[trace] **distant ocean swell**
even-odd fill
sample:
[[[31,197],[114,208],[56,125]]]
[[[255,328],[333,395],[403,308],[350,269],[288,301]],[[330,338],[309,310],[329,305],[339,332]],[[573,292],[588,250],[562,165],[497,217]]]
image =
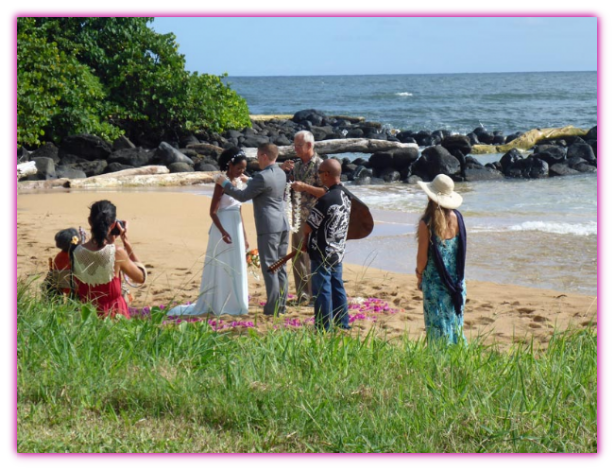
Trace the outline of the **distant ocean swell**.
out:
[[[483,226],[478,225],[470,228],[469,231],[479,233],[485,232],[500,233],[510,231],[533,231],[557,234],[562,235],[591,236],[597,236],[597,226],[596,222],[580,223],[576,224],[538,221],[528,221],[505,227]]]

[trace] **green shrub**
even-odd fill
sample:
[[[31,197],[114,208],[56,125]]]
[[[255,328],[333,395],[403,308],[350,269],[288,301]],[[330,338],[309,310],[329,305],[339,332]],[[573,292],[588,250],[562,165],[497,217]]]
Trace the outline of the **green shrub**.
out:
[[[114,17],[86,17],[35,18],[23,17],[18,19],[18,144],[29,146],[39,145],[42,140],[60,142],[67,134],[90,133],[111,141],[123,133],[133,140],[176,138],[192,130],[206,129],[218,132],[231,128],[241,128],[251,125],[247,105],[244,99],[222,82],[223,77],[186,72],[184,55],[179,54],[174,34],[159,34],[149,27],[154,18]]]
[[[187,84],[187,102],[185,119],[186,123],[186,129],[191,131],[204,128],[217,132],[221,132],[226,129],[240,129],[251,126],[248,109],[246,101],[221,80],[226,76],[202,75],[194,73],[189,76]]]
[[[100,82],[89,67],[82,64],[72,55],[59,47],[58,43],[47,40],[31,18],[19,18],[17,50],[18,76],[18,110],[18,145],[37,146],[43,141],[53,141],[57,144],[64,135],[88,132],[109,140],[113,139],[121,135],[121,130],[105,120],[105,99],[106,95]]]

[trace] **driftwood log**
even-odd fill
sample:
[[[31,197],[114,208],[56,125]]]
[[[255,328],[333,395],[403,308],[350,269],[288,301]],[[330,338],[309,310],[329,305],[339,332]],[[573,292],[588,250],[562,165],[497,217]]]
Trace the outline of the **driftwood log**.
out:
[[[418,149],[418,145],[411,143],[406,144],[392,141],[373,139],[352,138],[348,139],[334,139],[315,142],[314,147],[315,151],[320,155],[343,153],[368,153],[384,152],[390,150],[408,148],[414,148]],[[279,157],[295,157],[296,153],[293,146],[279,146]],[[257,148],[247,148],[243,150],[249,158],[256,158]]]
[[[66,185],[70,183],[70,180],[66,178],[57,178],[59,179],[45,180],[23,181],[19,181],[17,184],[17,188],[18,192],[25,191],[29,191],[50,190],[48,189],[67,187]]]
[[[61,178],[50,180],[28,181],[18,182],[18,190],[44,190],[59,187],[69,188],[86,187],[106,187],[123,186],[116,181],[125,181],[132,177],[140,175],[146,175],[169,174],[168,168],[164,166],[152,165],[138,168],[121,170],[116,172],[104,174],[92,177],[80,179],[75,179]]]
[[[213,183],[215,177],[219,172],[170,173],[166,166],[151,165],[144,167],[129,169],[82,179],[72,179],[62,178],[51,180],[18,182],[18,190],[46,190],[59,187],[68,188],[100,188],[123,187],[164,186],[179,186],[203,183]]]
[[[131,168],[110,173],[103,174],[95,176],[97,178],[118,178],[130,176],[145,175],[168,174],[170,173],[169,169],[163,165],[150,165],[136,168]],[[94,177],[90,177],[84,180],[90,179]]]
[[[165,186],[188,186],[196,184],[214,183],[216,177],[221,173],[218,171],[214,172],[201,172],[161,174],[132,175],[116,177],[96,177],[70,180],[65,187],[76,188],[93,188],[116,187],[132,187]]]
[[[547,139],[556,139],[571,136],[585,136],[589,131],[585,129],[576,128],[572,126],[567,126],[562,128],[556,128],[534,129],[527,132],[507,144],[499,145],[492,145],[480,144],[472,146],[471,154],[475,155],[497,153],[505,153],[514,148],[521,150],[528,150],[532,148],[542,140]]]

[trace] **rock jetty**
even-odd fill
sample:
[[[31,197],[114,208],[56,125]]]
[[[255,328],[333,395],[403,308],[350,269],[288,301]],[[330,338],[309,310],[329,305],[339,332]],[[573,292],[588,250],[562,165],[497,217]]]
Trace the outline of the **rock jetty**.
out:
[[[222,134],[203,131],[190,134],[175,142],[160,142],[156,148],[147,148],[122,137],[111,143],[95,136],[85,134],[69,136],[58,146],[48,142],[36,149],[19,148],[18,163],[34,162],[37,173],[24,176],[22,181],[69,181],[90,178],[153,166],[162,167],[170,173],[219,172],[218,157],[224,149],[233,146],[244,148],[249,156],[255,156],[256,147],[263,143],[274,143],[280,147],[280,161],[296,157],[292,145],[294,133],[306,129],[314,134],[316,151],[323,156],[338,158],[342,164],[343,180],[363,184],[426,181],[441,173],[447,174],[457,181],[470,181],[509,178],[544,178],[597,172],[597,127],[586,130],[569,127],[553,129],[538,129],[506,135],[479,127],[466,135],[454,134],[447,130],[393,130],[379,123],[366,121],[361,117],[329,116],[315,109],[301,110],[292,116],[279,116],[269,119],[254,116],[251,128],[227,131]],[[492,152],[505,153],[498,162],[482,164],[473,156]],[[365,157],[352,160],[342,155],[348,152],[363,152]],[[247,172],[258,171],[257,161],[250,160]],[[202,182],[208,179],[191,176],[185,181]],[[180,175],[170,179],[167,174],[164,181],[181,181]],[[153,174],[149,179],[141,177],[143,181],[155,180]]]

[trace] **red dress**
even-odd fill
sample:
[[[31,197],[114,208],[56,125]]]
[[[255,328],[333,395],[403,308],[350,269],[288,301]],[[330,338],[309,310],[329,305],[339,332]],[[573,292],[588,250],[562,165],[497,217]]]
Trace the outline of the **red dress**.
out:
[[[121,280],[115,273],[115,245],[110,244],[97,251],[91,251],[81,245],[74,250],[74,272],[75,284],[79,298],[85,302],[90,302],[96,306],[99,316],[109,316],[114,317],[118,314],[130,319],[128,307],[122,295]]]
[[[70,263],[70,255],[66,252],[62,251],[58,253],[53,261],[53,264],[52,268],[56,270],[66,270],[70,271],[71,268]]]
[[[66,285],[67,282],[69,286],[69,278],[71,267],[70,261],[70,257],[68,253],[61,250],[54,259],[52,264],[51,269],[55,271],[62,271],[62,277],[65,281],[59,285]],[[65,287],[60,289],[64,294],[69,295],[71,291],[70,287]]]

